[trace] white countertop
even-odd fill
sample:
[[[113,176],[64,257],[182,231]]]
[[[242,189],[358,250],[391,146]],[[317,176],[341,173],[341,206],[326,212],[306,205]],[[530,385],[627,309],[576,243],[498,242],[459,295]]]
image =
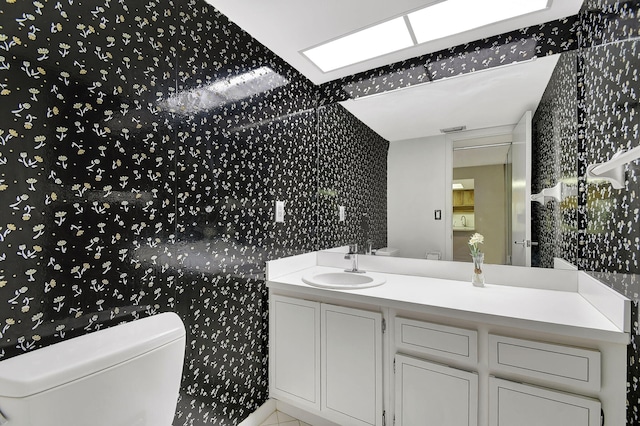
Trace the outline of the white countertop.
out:
[[[454,280],[376,272],[376,274],[386,276],[387,282],[381,286],[354,290],[326,289],[312,286],[302,282],[302,276],[313,270],[320,272],[342,271],[342,269],[323,266],[315,266],[270,279],[267,284],[271,288],[354,302],[365,303],[399,309],[417,310],[436,315],[448,315],[456,318],[492,324],[520,327],[543,332],[571,335],[578,337],[622,343],[628,342],[629,337],[582,296],[576,292],[487,284],[482,288],[474,287],[470,282]]]

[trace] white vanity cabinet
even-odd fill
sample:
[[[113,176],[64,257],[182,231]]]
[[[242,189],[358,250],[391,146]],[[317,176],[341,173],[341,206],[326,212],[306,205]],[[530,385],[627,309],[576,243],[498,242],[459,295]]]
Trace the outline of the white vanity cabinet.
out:
[[[600,426],[603,417],[605,426],[624,426],[626,421],[627,346],[629,341],[630,301],[580,274],[581,291],[489,284],[484,288],[476,288],[466,281],[387,273],[385,285],[349,290],[318,287],[306,284],[303,278],[312,273],[342,273],[342,267],[316,265],[317,254],[270,262],[267,283],[270,297],[269,394],[282,410],[310,424],[325,426],[404,426],[425,425],[448,426]],[[534,274],[537,282],[552,279],[564,284],[567,271],[526,271],[521,273]],[[427,263],[434,275],[459,268],[457,264]],[[499,270],[508,275],[522,272],[505,267]],[[345,261],[341,253],[325,253],[336,256],[336,263]],[[381,258],[379,267],[395,267]]]
[[[370,425],[379,426],[383,425],[382,346],[382,314],[380,313],[272,294],[270,304],[270,396],[294,404],[341,425],[365,426]]]

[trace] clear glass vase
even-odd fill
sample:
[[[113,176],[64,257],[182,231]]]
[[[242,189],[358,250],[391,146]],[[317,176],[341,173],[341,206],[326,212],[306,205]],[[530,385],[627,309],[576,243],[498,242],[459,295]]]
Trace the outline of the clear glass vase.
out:
[[[472,255],[473,263],[473,269],[474,267],[472,278],[472,284],[477,287],[483,287],[485,280],[483,272],[484,253],[477,253],[476,255]]]

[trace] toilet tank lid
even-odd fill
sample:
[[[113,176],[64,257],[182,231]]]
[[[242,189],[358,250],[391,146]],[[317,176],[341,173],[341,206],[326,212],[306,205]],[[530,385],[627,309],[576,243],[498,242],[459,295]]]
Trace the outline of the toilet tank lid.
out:
[[[396,254],[399,250],[398,248],[386,247],[382,247],[384,248],[381,248],[376,251],[376,255],[382,255],[391,256]]]
[[[0,362],[0,396],[17,398],[29,396],[81,378],[96,372],[119,364],[184,337],[185,331],[183,323],[175,313],[162,313],[80,336],[32,351]]]

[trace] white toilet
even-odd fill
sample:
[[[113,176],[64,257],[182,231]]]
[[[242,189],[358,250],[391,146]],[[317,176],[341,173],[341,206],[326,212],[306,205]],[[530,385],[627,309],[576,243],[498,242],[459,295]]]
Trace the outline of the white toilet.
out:
[[[19,426],[170,426],[174,418],[181,379],[185,347],[185,327],[176,313],[163,313],[81,336],[14,357],[0,362],[0,425]]]

